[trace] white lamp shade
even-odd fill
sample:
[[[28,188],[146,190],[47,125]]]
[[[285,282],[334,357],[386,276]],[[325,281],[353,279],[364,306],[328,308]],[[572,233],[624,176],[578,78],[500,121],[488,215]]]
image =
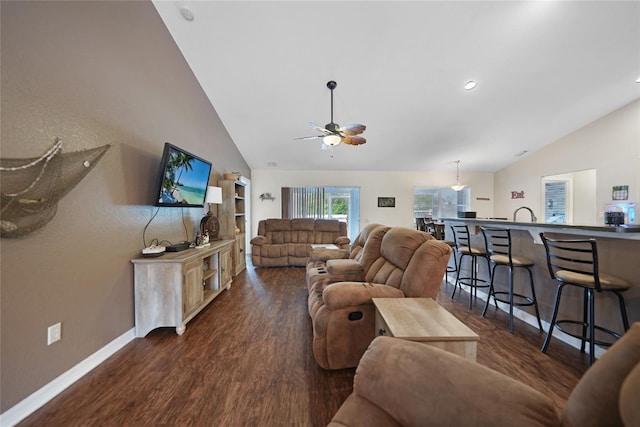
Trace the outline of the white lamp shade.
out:
[[[212,204],[221,204],[222,202],[222,187],[208,186],[206,192],[205,203]]]

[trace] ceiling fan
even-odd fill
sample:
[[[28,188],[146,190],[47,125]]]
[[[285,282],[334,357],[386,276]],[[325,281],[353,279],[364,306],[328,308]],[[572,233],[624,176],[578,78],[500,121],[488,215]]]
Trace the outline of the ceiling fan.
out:
[[[336,81],[328,81],[327,86],[331,92],[331,122],[326,124],[324,128],[314,123],[309,123],[310,127],[322,133],[318,135],[296,138],[302,140],[322,139],[323,144],[321,149],[331,149],[338,144],[343,143],[350,145],[360,145],[366,143],[366,139],[358,135],[364,132],[366,126],[362,124],[349,124],[342,127],[333,121],[333,91],[337,86]]]

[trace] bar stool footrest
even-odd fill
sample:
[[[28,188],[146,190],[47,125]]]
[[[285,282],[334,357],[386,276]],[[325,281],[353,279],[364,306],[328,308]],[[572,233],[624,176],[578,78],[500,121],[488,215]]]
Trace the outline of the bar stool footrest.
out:
[[[589,342],[589,337],[584,335],[570,332],[564,329],[560,324],[572,324],[581,326],[586,327],[588,332],[588,325],[587,323],[575,320],[557,320],[555,326],[556,328],[564,333],[582,341]],[[593,328],[612,336],[618,339],[621,337],[621,334],[606,328],[596,325]],[[595,344],[603,347],[607,347],[611,346],[614,342],[606,342],[594,339]]]
[[[535,304],[535,302],[532,297],[531,297],[516,293],[513,293],[514,300],[513,305],[518,306],[531,306]],[[500,298],[495,295],[509,295],[509,292],[498,291],[500,292],[494,292],[493,297],[498,301],[507,304],[511,302],[507,299]],[[518,298],[525,301],[527,302],[516,302],[514,298]]]
[[[473,279],[469,277],[460,277],[462,278],[458,278],[458,284],[466,286],[478,288],[482,288],[489,287],[490,285],[487,280],[477,278]],[[472,282],[476,282],[473,285]]]

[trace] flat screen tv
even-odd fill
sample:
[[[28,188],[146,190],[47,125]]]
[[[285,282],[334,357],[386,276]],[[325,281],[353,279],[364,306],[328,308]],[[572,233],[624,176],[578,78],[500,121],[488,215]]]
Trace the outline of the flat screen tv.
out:
[[[204,207],[207,186],[212,167],[211,163],[180,148],[169,143],[165,143],[155,195],[155,206],[164,207]]]

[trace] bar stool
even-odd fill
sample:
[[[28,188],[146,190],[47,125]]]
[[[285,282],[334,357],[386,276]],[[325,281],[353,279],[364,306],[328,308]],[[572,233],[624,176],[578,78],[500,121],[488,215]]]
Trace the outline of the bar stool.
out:
[[[455,242],[450,240],[439,239],[444,236],[444,231],[441,229],[440,233],[438,233],[438,228],[434,222],[426,222],[425,224],[426,232],[430,234],[435,238],[441,240],[452,248],[452,254],[454,262],[454,268],[448,264],[445,275],[452,273],[456,273],[458,270],[458,263],[457,258],[455,254]]]
[[[489,273],[491,273],[489,261],[487,254],[484,248],[475,248],[471,246],[469,229],[467,225],[450,225],[454,239],[455,252],[459,254],[457,269],[456,279],[453,292],[451,298],[454,298],[458,286],[465,285],[470,287],[469,308],[472,308],[472,299],[474,295],[477,297],[477,288],[482,287],[489,287],[488,281],[477,278],[478,258],[482,258],[486,260],[489,268]],[[462,263],[465,256],[471,257],[471,277],[460,277],[460,272],[462,269]]]
[[[434,222],[425,222],[424,225],[425,227],[424,231],[431,235],[435,238],[438,239],[436,227]]]
[[[450,266],[448,263],[446,269],[445,276],[452,273],[457,273],[458,271],[458,261],[455,250],[456,246],[454,241],[445,240],[444,242],[448,244],[452,249],[452,255],[454,263],[454,266]]]
[[[625,302],[622,293],[630,288],[630,284],[622,279],[599,271],[596,239],[583,239],[565,240],[546,238],[544,233],[540,233],[546,251],[548,268],[552,279],[559,281],[554,308],[549,329],[541,351],[546,352],[551,339],[554,327],[572,336],[581,340],[581,353],[585,348],[585,342],[589,341],[590,365],[594,362],[595,344],[608,348],[613,342],[604,342],[596,339],[595,330],[608,334],[617,339],[623,335],[595,324],[595,293],[611,292],[617,296],[621,315],[624,332],[629,329],[629,324]],[[582,320],[565,319],[557,320],[558,311],[563,290],[566,285],[575,286],[583,289],[583,313]],[[571,324],[583,326],[581,334],[568,332],[562,328],[562,324]]]
[[[492,296],[494,300],[494,305],[498,301],[509,304],[509,330],[512,334],[514,330],[513,312],[514,306],[534,306],[535,311],[540,331],[543,331],[535,291],[533,279],[533,274],[531,269],[535,264],[533,260],[520,256],[513,256],[512,251],[512,246],[511,233],[510,229],[480,226],[484,238],[486,251],[489,256],[490,264],[494,264],[490,276],[491,278],[488,297],[481,317],[485,317],[490,301]],[[514,268],[521,268],[528,271],[531,297],[518,293],[514,292]],[[497,267],[507,267],[509,270],[509,288],[508,292],[502,291],[495,291],[494,284],[495,274]],[[518,299],[514,302],[514,297]]]

